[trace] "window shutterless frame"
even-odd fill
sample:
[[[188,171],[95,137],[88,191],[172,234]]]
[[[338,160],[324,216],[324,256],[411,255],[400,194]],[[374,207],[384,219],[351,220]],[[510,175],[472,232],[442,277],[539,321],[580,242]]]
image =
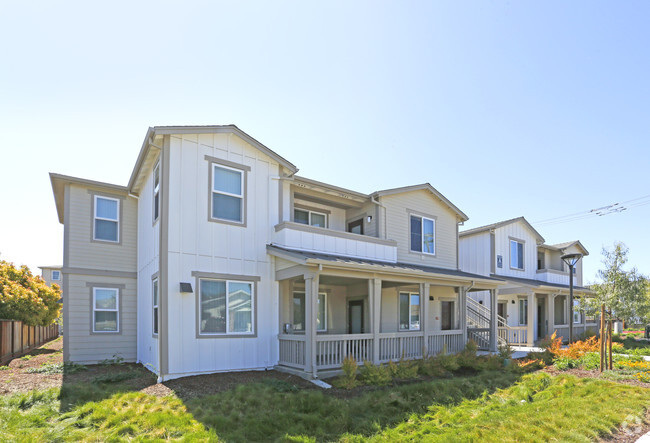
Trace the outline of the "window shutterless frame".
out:
[[[94,203],[93,226],[93,240],[96,241],[112,243],[119,243],[120,227],[119,225],[120,221],[120,199],[114,198],[98,195],[94,195]],[[103,221],[112,222],[116,224],[116,232],[114,240],[107,239],[97,238],[97,221]],[[116,202],[116,217],[114,218],[104,217],[98,216],[98,202],[101,200],[112,201]]]
[[[154,336],[158,336],[158,312],[159,296],[158,279],[157,277],[152,280],[152,307],[153,305],[152,314],[152,331]]]
[[[60,275],[60,271],[54,270],[56,271],[52,271],[52,280],[55,281],[59,281],[61,280]]]
[[[307,224],[311,226],[316,226],[313,217],[315,215],[322,216],[324,225],[323,228],[327,228],[328,226],[327,214],[325,213],[305,209],[295,208],[294,211],[294,222],[301,223],[297,221],[296,213],[304,213],[307,217]]]
[[[436,236],[435,232],[436,228],[436,223],[435,219],[417,215],[410,215],[409,220],[410,242],[411,242],[410,251],[423,254],[435,256],[436,252]],[[416,226],[419,221],[419,233]]]
[[[524,243],[525,242],[510,238],[509,240],[510,250],[510,268],[516,270],[525,270],[524,257]]]
[[[227,280],[204,278],[199,278],[199,291],[198,298],[199,302],[198,313],[198,335],[202,337],[217,337],[238,336],[254,336],[256,333],[255,326],[255,282],[249,281]],[[203,322],[201,304],[203,303],[203,292],[202,287],[203,283],[209,281],[216,281],[225,282],[225,332],[201,332],[201,323]],[[250,285],[250,313],[251,331],[246,332],[236,331],[230,332],[230,285],[234,283],[246,285]]]
[[[400,292],[399,295],[399,331],[417,331],[421,330],[421,298],[419,292]],[[402,324],[402,318],[403,314],[402,309],[402,296],[406,296],[408,300],[408,309],[407,307],[408,316],[407,323],[408,327],[403,329]],[[413,326],[412,322],[414,314],[414,307],[417,306],[417,326]],[[414,303],[413,302],[414,297],[417,297],[418,304]]]
[[[220,164],[212,163],[211,168],[211,188],[210,211],[210,218],[214,220],[230,222],[231,223],[239,223],[243,224],[245,219],[245,204],[244,200],[245,180],[245,171]],[[214,200],[213,196],[217,194],[239,199],[240,203],[240,208],[239,219],[220,217],[215,216]],[[215,180],[218,170],[224,170],[238,173],[240,177],[240,193],[238,194],[215,189]]]
[[[320,311],[321,305],[320,306],[321,298],[323,301],[323,314],[321,324],[317,324],[317,332],[327,332],[327,292],[318,292],[318,301],[317,320],[319,320],[321,309]],[[293,291],[293,301],[296,297],[301,298],[302,307],[301,305],[304,325],[301,329],[294,329],[297,331],[304,332],[306,323],[307,316],[306,309],[306,302],[305,298],[306,296],[304,291]],[[292,310],[292,325],[296,325],[295,311]],[[292,306],[295,307],[295,304]]]
[[[119,311],[120,307],[119,304],[120,300],[119,293],[119,289],[115,288],[94,287],[92,288],[93,294],[92,301],[93,305],[92,332],[99,334],[106,333],[110,334],[119,333],[120,329],[120,318]],[[96,327],[97,322],[95,314],[99,312],[115,312],[116,316],[116,330],[97,330]],[[115,297],[115,308],[97,308],[97,290],[105,291],[109,291],[114,293]]]

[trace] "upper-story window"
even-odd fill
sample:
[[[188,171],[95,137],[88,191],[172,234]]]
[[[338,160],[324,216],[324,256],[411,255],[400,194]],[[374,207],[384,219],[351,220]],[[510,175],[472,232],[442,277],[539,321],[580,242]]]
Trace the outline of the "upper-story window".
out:
[[[119,209],[120,199],[106,197],[95,195],[94,208],[94,218],[93,239],[96,240],[112,242],[119,242]]]
[[[362,235],[364,234],[363,223],[363,218],[348,223],[348,232]]]
[[[61,279],[60,275],[60,271],[56,270],[53,270],[52,273],[52,280],[55,281],[59,281]]]
[[[160,203],[159,199],[160,193],[160,165],[159,163],[154,167],[153,174],[153,221],[155,222],[159,219]]]
[[[295,208],[294,211],[294,222],[319,227],[327,228],[327,214],[309,210]]]
[[[420,252],[433,255],[435,254],[435,220],[429,218],[416,216],[410,216],[410,247],[411,251]]]
[[[213,164],[212,171],[212,183],[211,214],[212,218],[222,220],[239,223],[244,223],[244,171],[229,167]]]
[[[524,246],[523,242],[510,239],[510,268],[515,269],[524,270]]]

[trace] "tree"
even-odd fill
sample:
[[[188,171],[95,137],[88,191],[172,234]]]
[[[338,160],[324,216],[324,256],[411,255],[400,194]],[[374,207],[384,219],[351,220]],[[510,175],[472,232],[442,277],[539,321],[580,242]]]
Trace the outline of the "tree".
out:
[[[614,317],[629,322],[640,320],[644,322],[650,319],[650,298],[648,292],[648,279],[640,274],[635,267],[628,271],[622,268],[627,263],[629,250],[624,243],[619,242],[614,244],[611,250],[604,248],[602,252],[604,268],[598,271],[598,276],[602,282],[591,286],[595,293],[595,297],[587,299],[590,313],[598,313],[603,303]]]
[[[59,301],[61,297],[61,291],[58,285],[48,286],[40,276],[33,276],[31,272],[27,266],[15,267],[13,263],[0,260],[0,319],[6,319],[19,320],[30,326],[46,326],[51,324],[58,318],[61,307]]]

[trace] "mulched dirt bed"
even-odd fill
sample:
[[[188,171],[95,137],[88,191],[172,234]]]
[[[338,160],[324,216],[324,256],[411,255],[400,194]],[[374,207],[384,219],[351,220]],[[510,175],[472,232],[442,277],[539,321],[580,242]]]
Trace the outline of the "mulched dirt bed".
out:
[[[606,377],[602,377],[602,374],[597,370],[571,369],[561,371],[556,369],[553,367],[548,367],[542,370],[552,375],[570,374],[578,377],[585,378],[601,378],[604,380],[622,384],[641,387],[646,388],[650,388],[650,383],[646,383],[639,380],[631,379],[614,380]]]

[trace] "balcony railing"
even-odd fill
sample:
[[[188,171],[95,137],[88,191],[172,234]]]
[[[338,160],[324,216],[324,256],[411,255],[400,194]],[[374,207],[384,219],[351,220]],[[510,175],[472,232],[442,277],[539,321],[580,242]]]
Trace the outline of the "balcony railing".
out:
[[[273,243],[279,246],[298,250],[365,259],[388,262],[396,262],[397,256],[397,245],[395,241],[381,239],[374,237],[306,225],[293,222],[283,222],[275,226],[275,234]]]
[[[568,272],[551,269],[541,269],[536,271],[536,279],[542,281],[548,282],[549,283],[562,284],[569,285],[569,274]],[[577,283],[576,279],[574,275],[574,284],[578,284]]]

